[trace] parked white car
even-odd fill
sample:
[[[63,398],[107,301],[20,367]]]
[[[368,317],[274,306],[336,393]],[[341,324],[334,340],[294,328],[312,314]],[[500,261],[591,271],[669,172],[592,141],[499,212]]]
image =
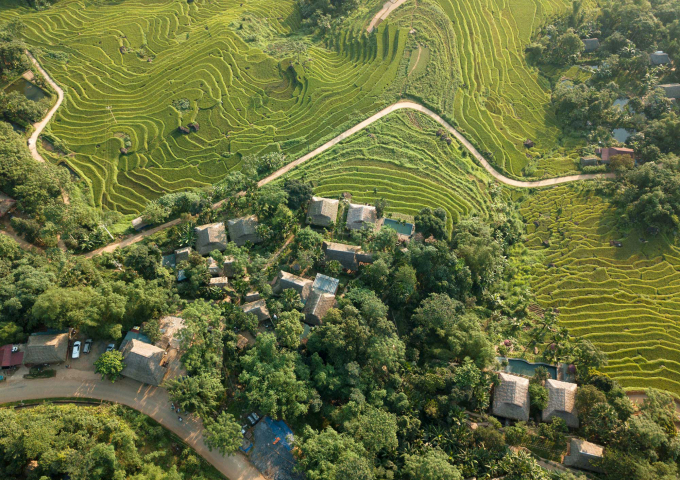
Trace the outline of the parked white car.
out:
[[[72,359],[76,359],[79,358],[81,349],[81,343],[80,341],[76,341],[73,346]]]

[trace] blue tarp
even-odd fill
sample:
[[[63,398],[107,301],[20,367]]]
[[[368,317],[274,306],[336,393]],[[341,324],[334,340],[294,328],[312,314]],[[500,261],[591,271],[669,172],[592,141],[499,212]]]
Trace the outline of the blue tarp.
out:
[[[302,480],[304,477],[294,469],[296,461],[292,454],[292,440],[293,432],[283,420],[276,421],[269,417],[265,417],[254,426],[254,440],[249,456],[252,463],[267,477],[274,480]]]

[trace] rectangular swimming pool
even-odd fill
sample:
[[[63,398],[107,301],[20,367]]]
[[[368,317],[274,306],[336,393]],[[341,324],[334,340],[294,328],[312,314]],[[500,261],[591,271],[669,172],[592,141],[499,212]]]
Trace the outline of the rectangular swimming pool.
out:
[[[532,363],[522,359],[516,358],[507,358],[499,357],[499,360],[505,360],[509,363],[505,368],[505,373],[512,373],[522,375],[529,377],[533,376],[536,369],[540,366],[546,368],[552,379],[557,379],[557,368],[556,366],[544,363]]]
[[[388,218],[385,218],[383,222],[383,226],[387,226],[395,230],[399,234],[409,236],[413,235],[414,225],[411,223],[402,223],[396,220]]]

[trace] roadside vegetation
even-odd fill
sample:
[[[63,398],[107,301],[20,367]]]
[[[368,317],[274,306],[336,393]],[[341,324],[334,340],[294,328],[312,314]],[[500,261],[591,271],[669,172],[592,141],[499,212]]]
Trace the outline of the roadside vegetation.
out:
[[[0,471],[5,479],[9,480],[50,478],[66,476],[74,480],[181,480],[185,479],[206,480],[216,480],[225,478],[179,439],[148,417],[126,407],[118,405],[88,406],[46,404],[33,407],[0,409]]]

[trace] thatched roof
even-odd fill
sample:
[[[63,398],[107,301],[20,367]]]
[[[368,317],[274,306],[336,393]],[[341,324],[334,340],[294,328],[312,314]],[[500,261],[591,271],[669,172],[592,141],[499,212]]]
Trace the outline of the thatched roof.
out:
[[[226,288],[228,285],[228,277],[224,276],[220,276],[222,277],[215,277],[210,279],[209,285],[212,287],[217,287]]]
[[[254,215],[228,220],[228,229],[231,240],[239,246],[245,245],[247,241],[249,241],[254,244],[263,242],[262,240],[257,234],[256,230],[258,226],[258,218]]]
[[[251,291],[246,294],[244,298],[246,302],[253,302],[261,299],[261,296],[258,291]]]
[[[62,334],[48,335],[37,334],[29,336],[26,348],[26,352],[24,358],[24,363],[29,364],[54,363],[63,362],[67,359],[69,343],[69,333],[60,333]]]
[[[179,132],[183,134],[188,134],[190,133],[190,129],[184,126],[179,126],[178,129]]]
[[[335,223],[337,219],[339,200],[330,199],[318,197],[312,197],[308,212],[308,223],[314,225],[326,227],[333,223]]]
[[[564,459],[564,466],[571,467],[598,472],[602,472],[601,468],[593,464],[603,457],[604,449],[603,447],[586,441],[582,439],[572,438],[570,444],[569,453]]]
[[[304,321],[309,324],[314,325],[321,325],[323,318],[330,308],[334,307],[335,301],[335,295],[316,290],[313,290],[308,298],[302,313],[306,314],[305,315]]]
[[[259,321],[263,321],[270,318],[269,310],[267,309],[265,300],[258,300],[258,301],[247,303],[242,306],[242,310],[246,313],[252,313],[256,315]]]
[[[175,262],[177,266],[180,262],[188,260],[190,256],[192,251],[192,247],[187,247],[175,250]]]
[[[565,420],[567,426],[574,428],[578,428],[579,422],[575,406],[575,400],[577,388],[577,384],[548,379],[545,385],[548,390],[549,395],[547,408],[542,411],[542,420],[547,423],[553,417],[559,417]]]
[[[231,256],[228,256],[224,257],[223,267],[224,275],[228,277],[233,277],[235,272],[234,271],[234,265],[236,260],[235,257]]]
[[[121,373],[122,375],[140,382],[156,386],[161,384],[167,371],[161,364],[164,356],[164,350],[153,345],[134,339],[126,343],[122,351],[125,366]]]
[[[161,339],[155,345],[164,350],[171,348],[179,349],[180,345],[177,335],[185,326],[184,320],[180,317],[174,316],[165,316],[159,319],[160,327],[160,331],[162,335]]]
[[[215,250],[222,251],[226,249],[227,243],[227,236],[224,224],[220,222],[209,224],[194,228],[197,235],[196,244],[196,249],[200,255],[206,255]]]
[[[212,277],[219,276],[223,273],[223,268],[218,264],[216,260],[211,257],[207,257],[207,265],[209,273],[210,273]]]
[[[600,45],[599,39],[597,38],[592,38],[588,39],[583,39],[582,41],[584,45],[585,49],[585,53],[587,53],[595,51],[599,49]]]
[[[334,295],[336,294],[339,284],[339,279],[317,273],[314,281],[312,287],[313,290],[328,293]]]
[[[345,269],[352,270],[357,270],[358,266],[356,254],[361,251],[361,246],[356,246],[330,242],[324,242],[323,247],[325,251],[325,255],[326,261],[337,260]]]
[[[300,295],[301,299],[305,300],[311,291],[313,281],[299,276],[294,275],[288,272],[280,271],[277,282],[274,288],[274,292],[278,294],[287,289],[294,289]]]
[[[680,99],[680,83],[674,83],[672,84],[665,84],[659,85],[659,88],[663,89],[666,97],[673,99]]]
[[[670,60],[668,54],[663,52],[664,51],[657,51],[651,54],[650,55],[650,64],[653,65],[661,65],[670,63]]]
[[[530,400],[529,399],[529,380],[525,378],[504,373],[499,373],[500,380],[500,384],[495,387],[493,400],[492,413],[497,416],[516,420],[527,421],[529,417]]]
[[[364,228],[371,228],[378,221],[376,208],[374,206],[366,205],[349,204],[346,223],[347,228],[351,230],[360,230]]]

